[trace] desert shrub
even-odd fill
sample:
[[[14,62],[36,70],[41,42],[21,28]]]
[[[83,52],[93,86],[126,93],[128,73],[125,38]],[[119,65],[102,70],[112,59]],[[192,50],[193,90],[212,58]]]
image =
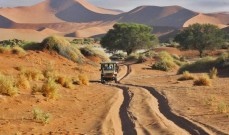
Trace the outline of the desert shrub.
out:
[[[167,52],[163,51],[159,53],[156,57],[157,60],[158,58],[158,61],[154,64],[152,65],[152,69],[160,70],[165,71],[169,71],[175,69],[177,69],[180,64],[176,64],[180,61],[175,59]]]
[[[173,69],[176,69],[178,66],[172,61],[164,60],[160,60],[162,61],[157,61],[156,63],[152,65],[152,69],[165,71],[169,71]]]
[[[181,81],[188,80],[192,80],[196,78],[189,72],[187,71],[184,71],[182,75],[178,80]]]
[[[208,70],[215,66],[215,59],[211,57],[206,57],[204,58],[203,58],[199,60],[198,60],[195,62],[190,64],[186,64],[182,66],[181,67],[178,72],[179,74],[185,72],[183,71],[187,71],[194,72],[199,71],[199,72]]]
[[[106,54],[106,53],[100,50],[96,50],[91,47],[82,47],[84,48],[80,48],[81,53],[86,57],[95,56],[93,57],[98,57],[104,62],[110,61],[110,60]]]
[[[81,74],[78,76],[80,83],[81,81],[81,84],[85,85],[89,85],[89,80],[87,76],[83,74]]]
[[[11,96],[13,96],[17,94],[18,92],[18,90],[16,86],[16,83],[12,76],[7,76],[0,74],[0,92],[1,94],[5,94]]]
[[[34,84],[32,88],[31,94],[36,94],[38,92],[39,93],[43,91],[40,89],[42,89],[39,85],[35,84]]]
[[[22,48],[18,46],[14,46],[11,50],[11,53],[14,54],[21,55],[25,55],[26,53],[26,51]]]
[[[41,44],[42,49],[45,49],[51,51],[55,51],[59,54],[73,61],[78,63],[82,63],[83,61],[84,56],[83,58],[83,56],[79,50],[79,49],[71,45],[69,41],[62,37],[54,36],[50,36],[52,37],[49,37],[43,40]]]
[[[38,108],[34,108],[32,112],[33,112],[33,119],[38,121],[39,122],[43,122],[41,123],[45,124],[49,123],[51,116],[50,114],[45,112]]]
[[[10,40],[6,40],[0,41],[0,44],[4,46],[4,47],[6,46],[15,47],[13,46],[18,46],[22,47],[23,45],[27,43],[26,41],[17,39],[8,39]]]
[[[148,51],[144,53],[147,58],[153,58],[157,56],[157,53],[153,51],[149,50],[151,51]]]
[[[35,80],[33,81],[43,80],[44,78],[44,76],[41,71],[40,71],[36,69],[29,69],[21,71],[20,75],[24,76],[29,80]]]
[[[211,86],[211,81],[209,77],[210,76],[204,75],[203,75],[199,77],[195,80],[194,81],[194,86]]]
[[[82,85],[82,83],[79,79],[79,77],[73,77],[72,79],[72,83],[75,85]]]
[[[27,89],[31,88],[30,87],[30,84],[28,80],[25,76],[21,75],[20,75],[17,81],[17,84],[16,84],[18,88]]]
[[[10,52],[11,48],[8,46],[5,47],[1,46],[0,47],[0,53],[3,53]]]
[[[225,62],[229,60],[229,53],[227,52],[222,53],[216,60],[216,63],[220,65],[221,65]]]
[[[68,78],[64,76],[59,76],[56,81],[58,83],[62,85],[63,87],[71,89],[75,89],[74,88],[73,82],[71,78]]]
[[[140,54],[138,58],[138,62],[137,60],[138,63],[142,63],[146,61],[147,61],[147,57],[143,54]]]
[[[137,53],[132,53],[131,55],[127,56],[126,61],[138,60],[139,56]]]
[[[57,79],[57,78],[59,75],[59,73],[55,70],[54,69],[51,65],[47,65],[45,69],[43,70],[43,74],[45,78],[50,78]]]
[[[43,85],[40,92],[46,97],[47,97],[51,99],[55,99],[59,97],[58,89],[58,85],[56,83],[54,79],[49,78]]]
[[[217,68],[214,67],[210,70],[209,75],[210,79],[214,79],[217,78],[218,71]]]
[[[165,51],[163,51],[159,53],[157,57],[161,60],[168,61],[173,61],[174,60],[172,56],[167,52]]]
[[[227,113],[228,109],[228,105],[224,102],[220,102],[218,105],[217,109],[219,113]]]

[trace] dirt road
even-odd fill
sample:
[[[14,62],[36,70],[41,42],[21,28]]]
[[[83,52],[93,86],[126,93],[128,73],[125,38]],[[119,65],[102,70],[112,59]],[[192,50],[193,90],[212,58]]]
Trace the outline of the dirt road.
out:
[[[131,66],[126,64],[124,68],[125,72],[123,70],[119,78],[121,84],[114,84],[112,83],[106,84],[112,87],[115,87],[122,91],[122,94],[118,100],[118,101],[122,101],[119,112],[119,115],[121,122],[116,121],[116,123],[121,123],[122,130],[122,134],[127,135],[142,135],[161,134],[166,135],[164,134],[183,135],[187,134],[198,135],[205,135],[212,134],[210,131],[203,127],[182,116],[180,116],[171,111],[170,107],[166,98],[158,92],[152,87],[145,85],[141,86],[132,84],[128,82],[129,76],[132,72]],[[120,134],[119,130],[114,128],[116,132],[114,134]]]

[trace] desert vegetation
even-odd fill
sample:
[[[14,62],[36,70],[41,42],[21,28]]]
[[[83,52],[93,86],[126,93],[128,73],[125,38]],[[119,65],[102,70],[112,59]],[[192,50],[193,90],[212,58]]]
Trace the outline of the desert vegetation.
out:
[[[140,49],[145,49],[152,48],[157,45],[157,41],[158,41],[156,36],[151,34],[152,28],[148,26],[139,24],[133,24],[121,23],[119,24],[115,24],[113,27],[113,29],[109,30],[107,34],[101,39],[101,45],[108,50],[113,51],[122,50],[124,51],[129,55]]]
[[[191,49],[198,50],[199,52],[199,56],[202,57],[203,57],[204,51],[208,49],[214,49],[221,48],[222,42],[223,44],[226,40],[226,36],[224,32],[216,26],[211,24],[200,24],[196,23],[196,24],[191,25],[182,31],[177,35],[176,34],[175,41],[178,42],[180,44],[182,49]]]
[[[33,114],[33,118],[35,121],[40,122],[44,124],[48,124],[50,120],[51,116],[51,114],[49,113],[44,112],[44,111],[39,108],[35,108],[32,110]]]

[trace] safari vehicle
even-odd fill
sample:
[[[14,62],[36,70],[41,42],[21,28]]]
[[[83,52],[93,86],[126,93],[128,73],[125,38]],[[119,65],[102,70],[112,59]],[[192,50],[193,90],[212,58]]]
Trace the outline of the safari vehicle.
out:
[[[101,70],[100,68],[101,72],[101,83],[105,83],[107,81],[115,81],[115,83],[119,82],[117,80],[117,75],[119,70],[118,63],[119,62],[104,62],[99,64],[101,64]]]

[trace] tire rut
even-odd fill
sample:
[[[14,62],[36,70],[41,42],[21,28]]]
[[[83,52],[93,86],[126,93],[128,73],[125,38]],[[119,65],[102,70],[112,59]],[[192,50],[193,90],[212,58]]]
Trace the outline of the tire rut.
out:
[[[160,112],[169,120],[170,120],[176,124],[176,125],[190,133],[190,134],[195,135],[207,135],[211,134],[209,133],[201,127],[185,118],[181,116],[179,116],[172,112],[167,99],[153,88],[151,87],[145,86],[141,86],[130,84],[124,84],[122,85],[137,87],[142,88],[150,92],[151,95],[155,97],[158,101],[158,104]],[[126,65],[127,67],[127,72],[124,77],[120,79],[120,81],[124,79],[131,73],[132,69],[131,70],[131,65]]]

